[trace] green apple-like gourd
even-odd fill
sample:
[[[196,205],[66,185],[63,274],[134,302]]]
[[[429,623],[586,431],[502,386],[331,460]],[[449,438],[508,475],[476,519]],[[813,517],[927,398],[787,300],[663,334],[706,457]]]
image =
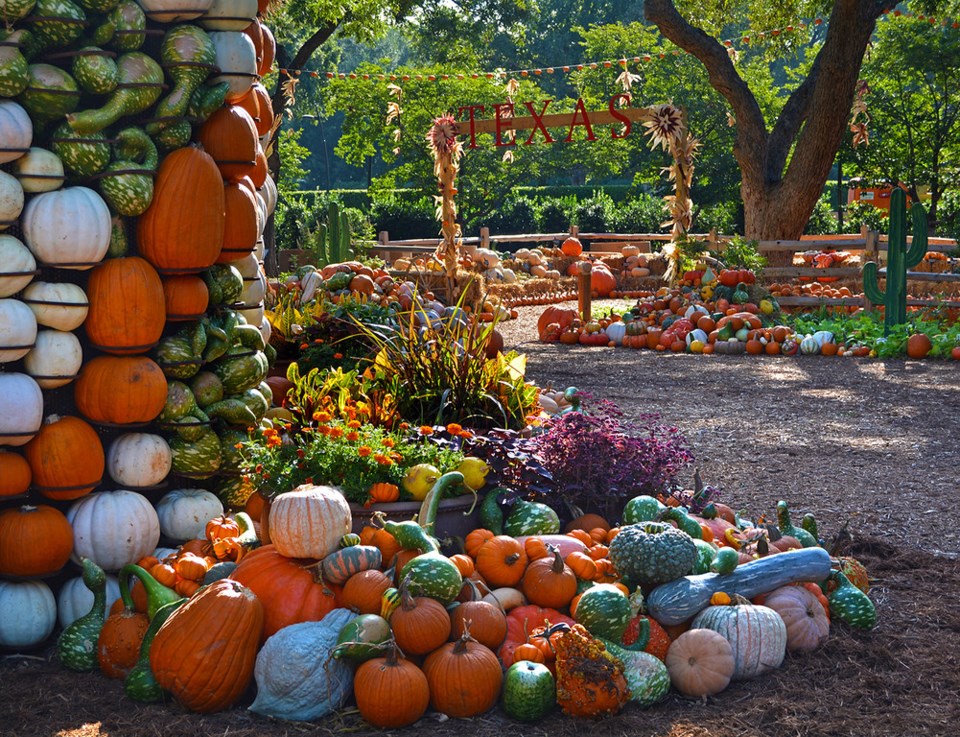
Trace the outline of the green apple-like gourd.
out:
[[[98,668],[97,643],[105,619],[106,599],[106,576],[104,570],[90,559],[82,558],[82,581],[94,595],[94,602],[91,611],[76,620],[64,629],[58,640],[57,647],[59,659],[66,668],[76,671],[93,671]]]
[[[15,97],[25,90],[29,83],[28,62],[21,52],[19,45],[26,31],[19,30],[9,33],[0,31],[0,39],[3,43],[0,47],[0,97]]]
[[[123,216],[138,216],[147,210],[153,198],[153,179],[152,174],[156,169],[158,161],[158,154],[156,146],[147,134],[140,128],[133,127],[122,130],[118,135],[114,148],[115,160],[106,170],[99,182],[101,194],[114,211]]]
[[[97,95],[108,94],[116,88],[119,78],[119,72],[115,61],[112,52],[106,52],[95,46],[88,46],[78,51],[71,66],[71,71],[79,86],[86,92]]]

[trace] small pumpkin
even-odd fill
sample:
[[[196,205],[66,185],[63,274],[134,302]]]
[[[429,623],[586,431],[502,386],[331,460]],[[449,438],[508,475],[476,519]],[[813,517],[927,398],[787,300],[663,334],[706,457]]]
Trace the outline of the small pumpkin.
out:
[[[494,651],[498,649],[505,639],[507,632],[507,625],[506,616],[500,608],[488,602],[482,601],[471,601],[462,603],[450,612],[451,626],[451,635],[458,640],[468,630],[477,641]]]
[[[414,655],[424,655],[438,649],[447,639],[451,630],[451,619],[443,605],[428,597],[412,597],[405,586],[401,586],[401,604],[393,612],[389,619],[397,645],[404,653]]]
[[[495,655],[490,649],[474,640],[466,633],[454,643],[447,643],[430,654],[424,662],[423,670],[428,682],[432,708],[451,717],[465,718],[479,715],[491,709],[499,698],[503,676],[500,663]]]
[[[414,723],[425,713],[430,702],[430,691],[427,678],[421,670],[409,660],[399,658],[396,648],[391,648],[385,657],[368,660],[357,669],[353,684],[358,709],[362,718],[373,726],[381,729],[400,728]]]
[[[553,547],[552,556],[535,561],[527,567],[522,580],[522,589],[529,602],[536,605],[560,609],[566,606],[577,592],[577,577],[569,566],[565,564],[558,550]]]
[[[502,535],[489,539],[482,545],[477,553],[476,562],[476,569],[488,584],[495,587],[509,587],[514,586],[522,580],[528,561],[523,545],[514,538]]]
[[[365,570],[351,576],[345,583],[338,597],[341,605],[362,614],[379,614],[381,610],[382,596],[387,589],[391,588],[392,582],[384,573],[378,570]]]
[[[692,629],[683,633],[671,644],[666,656],[665,662],[673,686],[684,695],[698,698],[722,692],[729,684],[735,671],[735,662],[732,647],[725,637],[710,629]]]
[[[828,638],[830,623],[828,617],[817,597],[804,587],[788,585],[777,589],[765,596],[764,605],[776,611],[782,618],[786,627],[787,641],[787,650],[804,652],[814,650]]]

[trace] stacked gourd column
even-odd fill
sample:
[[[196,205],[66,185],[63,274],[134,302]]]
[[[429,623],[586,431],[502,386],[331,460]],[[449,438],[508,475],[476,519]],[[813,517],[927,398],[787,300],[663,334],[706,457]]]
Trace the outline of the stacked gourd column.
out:
[[[70,573],[69,560],[88,557],[109,572],[152,553],[162,536],[171,543],[197,536],[201,524],[226,506],[241,507],[250,491],[241,480],[236,444],[264,416],[271,398],[266,384],[269,325],[263,317],[263,228],[276,203],[276,187],[268,173],[265,153],[275,123],[269,95],[259,80],[273,66],[274,38],[258,16],[267,3],[254,0],[7,0],[0,11],[6,30],[0,32],[0,611],[0,648],[27,648],[43,642],[60,622],[63,626],[90,609],[93,595]],[[116,578],[107,589],[117,597]]]

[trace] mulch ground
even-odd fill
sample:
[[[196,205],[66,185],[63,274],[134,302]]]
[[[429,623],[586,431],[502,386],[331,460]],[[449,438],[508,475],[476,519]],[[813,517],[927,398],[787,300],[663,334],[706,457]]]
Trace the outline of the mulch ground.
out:
[[[435,737],[469,734],[493,737],[507,733],[560,736],[742,737],[754,735],[810,737],[914,735],[955,737],[960,731],[960,613],[954,603],[960,594],[960,542],[953,519],[960,457],[956,439],[960,404],[960,365],[946,363],[837,358],[703,357],[598,348],[568,348],[534,343],[537,308],[523,308],[520,319],[503,325],[506,342],[528,354],[528,375],[540,384],[561,388],[574,385],[599,397],[615,400],[627,414],[656,411],[686,433],[704,482],[721,485],[726,502],[753,515],[772,514],[777,500],[786,499],[797,517],[814,511],[825,539],[841,538],[845,551],[867,564],[879,625],[866,634],[836,624],[827,643],[814,653],[788,658],[779,670],[755,680],[736,683],[716,697],[701,702],[672,695],[663,703],[645,711],[630,705],[621,715],[594,723],[554,714],[536,725],[520,725],[496,710],[478,719],[458,720],[431,714],[401,733]],[[174,704],[140,706],[124,697],[119,683],[95,674],[73,674],[61,669],[49,648],[26,656],[0,658],[0,735],[87,737],[199,737],[203,735],[274,737],[310,734],[373,733],[350,708],[317,723],[282,722],[256,717],[240,706],[218,715],[189,715]]]

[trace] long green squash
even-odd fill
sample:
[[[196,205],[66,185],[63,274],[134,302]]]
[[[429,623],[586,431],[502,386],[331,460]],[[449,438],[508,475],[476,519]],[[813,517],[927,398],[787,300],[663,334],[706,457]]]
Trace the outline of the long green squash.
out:
[[[130,52],[122,55],[117,62],[118,70],[118,86],[101,108],[88,110],[68,115],[67,120],[71,128],[76,132],[82,134],[94,133],[104,129],[123,117],[135,115],[144,112],[154,105],[161,93],[164,79],[161,67],[147,55],[139,52]]]
[[[663,625],[679,624],[689,619],[707,606],[713,594],[722,591],[731,595],[739,594],[748,599],[787,584],[799,581],[819,582],[823,580],[830,574],[831,564],[830,557],[826,550],[818,547],[810,547],[773,555],[740,565],[730,574],[709,573],[684,577],[656,587],[647,598],[648,613]]]

